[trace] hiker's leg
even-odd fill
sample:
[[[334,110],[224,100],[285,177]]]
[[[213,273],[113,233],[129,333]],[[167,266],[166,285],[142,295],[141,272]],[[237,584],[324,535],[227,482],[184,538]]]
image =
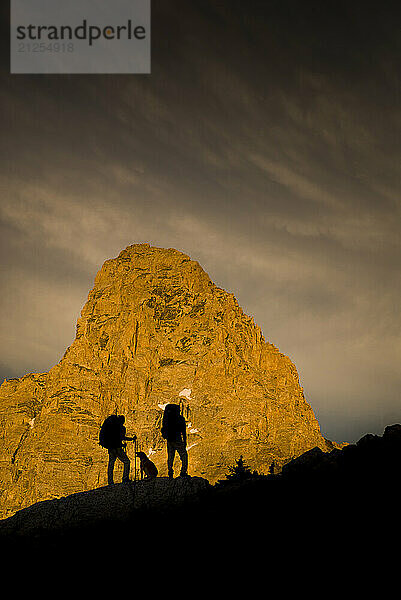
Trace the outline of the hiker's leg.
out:
[[[108,484],[111,485],[114,483],[113,474],[115,461],[117,457],[115,449],[109,449],[108,452],[109,456],[108,467],[107,475],[108,473]]]
[[[181,442],[178,446],[177,444],[177,450],[179,454],[181,461],[182,464],[181,469],[181,475],[185,475],[187,474],[188,466],[188,454],[186,448],[185,442]]]
[[[125,482],[129,481],[130,465],[130,461],[126,453],[123,449],[124,448],[118,448],[117,451],[117,456],[124,466],[123,470],[123,474],[122,481]]]
[[[167,444],[167,450],[168,458],[167,456],[168,475],[172,477],[173,475],[173,466],[175,454],[175,450],[176,450],[174,443],[168,441]]]

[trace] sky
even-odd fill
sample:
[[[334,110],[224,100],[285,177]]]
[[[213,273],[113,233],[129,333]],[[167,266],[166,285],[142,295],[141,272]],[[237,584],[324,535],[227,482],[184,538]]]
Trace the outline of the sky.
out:
[[[2,66],[0,86],[0,222],[1,234],[0,379],[18,377],[30,372],[45,372],[58,363],[75,336],[75,324],[101,265],[130,244],[146,242],[158,247],[175,248],[197,260],[217,285],[234,294],[246,314],[253,316],[266,338],[295,363],[306,398],[318,418],[323,435],[331,440],[354,442],[367,433],[382,434],[385,426],[401,421],[400,212],[401,119],[400,86],[401,61],[400,10],[394,1],[370,7],[359,0],[316,1],[274,0],[152,0],[152,72],[148,75],[9,75],[7,36],[2,34]],[[3,33],[8,27],[8,16],[2,7]]]

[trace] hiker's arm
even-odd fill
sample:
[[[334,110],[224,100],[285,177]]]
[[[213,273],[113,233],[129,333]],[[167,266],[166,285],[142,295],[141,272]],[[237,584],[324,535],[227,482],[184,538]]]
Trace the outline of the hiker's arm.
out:
[[[124,439],[128,441],[135,441],[137,438],[137,436],[135,435],[132,437],[125,436]]]

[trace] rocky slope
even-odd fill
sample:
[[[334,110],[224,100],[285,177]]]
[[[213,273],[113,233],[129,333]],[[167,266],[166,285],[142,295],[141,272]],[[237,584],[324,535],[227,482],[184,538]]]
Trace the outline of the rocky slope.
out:
[[[68,532],[77,532],[88,527],[100,527],[109,521],[127,524],[135,514],[142,514],[146,511],[156,513],[184,506],[185,502],[197,503],[212,488],[207,480],[196,477],[168,479],[159,477],[153,480],[123,483],[102,487],[95,490],[73,494],[62,498],[39,502],[17,512],[11,517],[0,521],[0,537],[6,536],[24,539],[39,539],[47,535],[61,536]]]
[[[276,472],[288,461],[314,447],[327,451],[335,446],[323,438],[317,421],[300,387],[297,371],[290,360],[264,339],[258,326],[241,309],[233,295],[216,287],[198,263],[174,249],[161,249],[142,244],[127,247],[117,258],[105,262],[78,320],[75,339],[60,362],[47,373],[33,374],[7,381],[0,388],[0,440],[1,518],[38,501],[55,498],[103,486],[106,482],[107,452],[98,445],[98,432],[104,417],[115,411],[125,415],[128,435],[137,433],[140,447],[156,464],[162,477],[166,474],[166,449],[160,431],[163,408],[169,402],[180,402],[187,422],[190,473],[215,483],[241,454],[253,469],[266,474],[273,462]],[[132,446],[128,452],[132,459]]]

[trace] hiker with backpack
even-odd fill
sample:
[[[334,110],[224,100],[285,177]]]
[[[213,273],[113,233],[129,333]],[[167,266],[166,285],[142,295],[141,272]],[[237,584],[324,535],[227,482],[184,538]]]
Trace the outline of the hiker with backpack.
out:
[[[102,425],[99,436],[99,444],[108,450],[109,457],[107,475],[108,473],[108,484],[111,485],[114,483],[114,469],[115,461],[118,459],[124,464],[122,482],[129,482],[130,462],[124,448],[124,441],[134,441],[137,439],[135,435],[131,437],[126,436],[126,429],[124,425],[125,417],[121,415],[113,415],[106,418]]]
[[[181,460],[181,469],[180,476],[184,477],[188,476],[187,472],[188,466],[188,454],[186,448],[187,439],[186,436],[186,423],[184,418],[180,413],[180,406],[176,404],[167,404],[164,411],[161,431],[163,438],[167,440],[167,458],[168,474],[169,478],[173,478],[173,464],[176,451],[177,451]]]

